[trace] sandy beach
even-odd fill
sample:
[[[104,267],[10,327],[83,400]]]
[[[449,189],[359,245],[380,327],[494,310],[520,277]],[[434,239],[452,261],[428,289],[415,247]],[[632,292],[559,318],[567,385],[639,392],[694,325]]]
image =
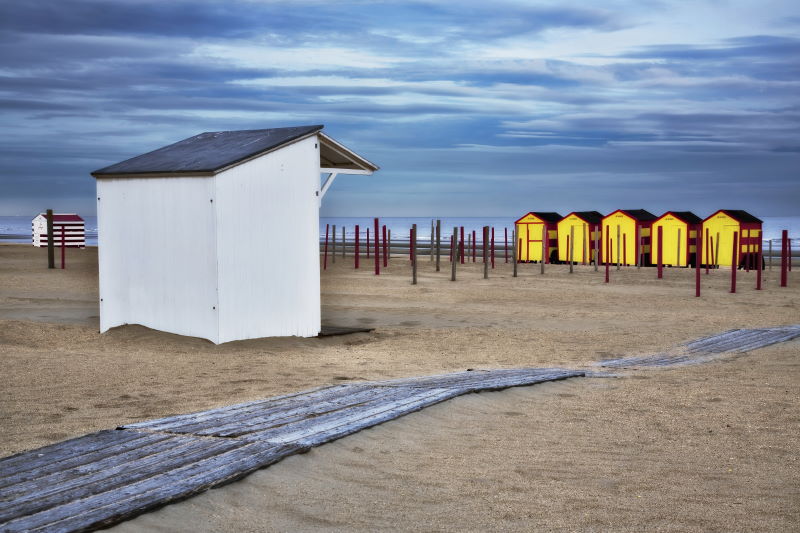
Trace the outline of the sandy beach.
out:
[[[796,531],[800,526],[800,474],[796,450],[800,447],[800,342],[794,341],[701,366],[625,372],[623,377],[578,380],[462,397],[298,455],[238,482],[117,526],[123,530],[203,531],[378,530]],[[778,270],[765,273],[764,291],[754,291],[755,273],[739,273],[738,294],[729,294],[729,269],[703,274],[703,297],[694,298],[694,271],[668,268],[660,281],[652,269],[612,271],[610,285],[590,267],[549,266],[543,277],[537,265],[521,265],[516,280],[502,258],[485,281],[480,264],[459,265],[459,282],[449,282],[449,262],[437,274],[426,257],[420,260],[419,284],[411,287],[408,260],[397,256],[378,278],[365,262],[359,271],[340,259],[322,275],[323,322],[330,325],[375,327],[374,333],[315,339],[262,339],[218,345],[129,325],[98,335],[96,248],[68,251],[68,270],[47,271],[45,251],[22,245],[0,245],[0,417],[3,421],[0,456],[125,423],[241,402],[327,384],[486,368],[563,366],[583,369],[604,358],[654,353],[685,341],[737,327],[761,327],[800,323],[800,291],[793,276],[789,288],[777,288]]]

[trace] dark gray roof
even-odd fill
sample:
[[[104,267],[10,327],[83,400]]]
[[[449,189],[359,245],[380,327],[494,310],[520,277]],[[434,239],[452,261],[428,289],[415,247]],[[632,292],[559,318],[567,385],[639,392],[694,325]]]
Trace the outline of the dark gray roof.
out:
[[[575,215],[582,219],[588,223],[593,224],[598,224],[602,222],[603,216],[602,214],[596,211],[584,211],[580,212],[573,212],[563,218],[567,218],[571,215]]]
[[[304,126],[253,130],[206,132],[158,149],[92,172],[93,177],[138,174],[171,174],[212,173],[260,154],[274,149],[321,130],[323,125]]]
[[[670,211],[664,214],[670,214],[678,218],[684,222],[690,224],[699,224],[703,222],[702,219],[692,212],[688,211]]]
[[[622,211],[627,214],[631,217],[637,220],[642,221],[647,221],[656,220],[657,216],[644,209],[637,209],[627,210],[623,209]]]
[[[539,218],[547,222],[555,223],[563,218],[559,213],[555,212],[531,212]]]
[[[764,222],[746,211],[742,210],[736,210],[722,209],[721,211],[740,222],[749,223],[762,223]]]

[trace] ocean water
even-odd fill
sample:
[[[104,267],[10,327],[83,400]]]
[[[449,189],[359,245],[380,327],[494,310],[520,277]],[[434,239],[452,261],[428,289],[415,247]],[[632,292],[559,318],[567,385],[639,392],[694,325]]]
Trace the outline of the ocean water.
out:
[[[506,227],[510,237],[517,215],[509,217],[459,217],[441,218],[442,236],[451,236],[454,227],[464,226],[466,232],[475,230],[480,236],[483,225],[495,228],[496,241],[502,241]],[[392,238],[395,242],[408,239],[412,225],[417,224],[419,241],[427,241],[430,237],[432,217],[387,217],[379,219],[380,226],[386,225],[392,232]],[[31,243],[31,225],[32,217],[18,216],[0,216],[0,242],[15,243]],[[374,219],[370,217],[322,217],[320,221],[320,237],[324,239],[327,224],[330,232],[336,224],[338,241],[341,237],[341,228],[345,228],[347,238],[352,239],[355,233],[355,226],[358,225],[363,239],[367,228],[374,233]],[[790,237],[794,239],[793,248],[800,246],[800,216],[792,217],[760,217],[764,222],[764,239],[780,239],[782,229],[788,229]],[[97,246],[97,216],[82,216],[85,221],[87,246]]]

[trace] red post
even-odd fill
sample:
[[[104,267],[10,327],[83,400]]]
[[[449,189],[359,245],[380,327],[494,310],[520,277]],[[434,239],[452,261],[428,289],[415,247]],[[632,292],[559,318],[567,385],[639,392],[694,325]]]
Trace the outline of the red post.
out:
[[[326,270],[327,268],[328,245],[329,233],[329,224],[326,224],[326,230],[325,237],[324,250],[323,269]]]
[[[791,259],[788,235],[788,230],[782,230],[781,251],[781,264],[780,287],[787,287],[787,278],[788,264]]]
[[[359,225],[355,225],[355,229],[354,252],[354,268],[357,269],[359,268],[360,253],[359,252],[359,236],[360,230]]]
[[[761,290],[762,278],[762,273],[763,251],[763,241],[760,237],[758,244],[758,249],[756,270],[757,270],[756,290]]]
[[[463,264],[465,263],[464,236],[465,237],[464,231],[464,227],[462,225],[460,228],[460,234],[459,253],[460,263]]]
[[[695,245],[696,249],[695,260],[695,282],[696,288],[695,286],[695,297],[700,297],[701,293],[701,262],[702,252],[701,248],[702,242],[702,231],[699,227],[696,233],[696,240]]]
[[[65,239],[65,227],[66,226],[62,225],[61,230],[61,269],[65,269],[65,248],[66,244]]]
[[[504,253],[505,263],[508,263],[508,236],[507,227],[504,227]]]
[[[414,261],[413,256],[413,245],[412,240],[414,235],[413,232],[413,226],[409,231],[409,258],[412,264],[413,264]]]
[[[495,267],[495,231],[493,226],[491,229],[491,243],[490,248],[491,264],[491,268],[494,269]]]
[[[627,241],[626,236],[627,236],[624,232],[623,235],[623,257],[622,264],[627,267]]]
[[[710,240],[709,231],[710,230],[706,229],[705,234],[705,244],[704,242],[705,248],[705,274],[709,276],[709,268],[711,250],[710,247]]]
[[[610,249],[609,250],[610,244],[610,240],[607,234],[606,236],[606,246],[605,267],[605,283],[609,283],[610,275],[609,261]]]
[[[388,251],[387,234],[387,230],[386,225],[382,225],[382,232],[383,254],[383,264],[384,268],[388,268]]]
[[[731,287],[730,292],[735,294],[736,290],[736,277],[738,266],[738,256],[737,252],[739,247],[739,241],[738,232],[734,232],[733,239],[732,263],[731,268]]]
[[[545,240],[544,248],[545,258],[542,258],[546,264],[550,264],[549,257],[550,257],[549,246],[549,232],[546,224],[543,224],[543,237]]]
[[[657,240],[658,244],[657,263],[657,278],[659,279],[663,278],[663,226],[659,226],[658,229]]]
[[[376,216],[374,219],[374,228],[375,246],[374,250],[375,268],[375,275],[380,275],[380,250],[379,227],[379,220]]]
[[[472,260],[474,264],[476,261],[476,232],[474,229],[472,232]]]
[[[746,238],[742,237],[742,243],[745,247],[746,251],[745,258],[745,268],[746,272],[750,271],[751,256],[750,249],[750,241],[752,240],[750,237]]]
[[[369,226],[366,230],[366,247],[365,245],[366,251],[366,256],[369,260],[370,256],[370,231]]]

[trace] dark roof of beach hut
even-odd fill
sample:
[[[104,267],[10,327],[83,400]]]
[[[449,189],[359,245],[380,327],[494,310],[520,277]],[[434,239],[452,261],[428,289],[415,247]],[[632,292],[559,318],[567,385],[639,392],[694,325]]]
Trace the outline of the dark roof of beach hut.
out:
[[[555,212],[530,212],[539,218],[547,222],[551,222],[555,223],[563,218],[559,213]]]
[[[667,211],[662,217],[667,214],[670,214],[680,219],[684,222],[690,224],[699,224],[703,222],[701,218],[689,211]]]
[[[562,218],[566,218],[572,215],[576,215],[585,221],[591,224],[599,224],[602,222],[603,216],[602,214],[596,211],[585,211],[581,212],[573,212]]]
[[[631,209],[627,210],[622,208],[620,211],[639,221],[650,221],[654,220],[658,218],[657,216],[644,209]]]
[[[153,174],[162,175],[211,175],[314,134],[319,134],[322,145],[320,149],[320,167],[362,168],[371,171],[378,170],[377,166],[353,153],[335,141],[321,133],[323,125],[304,126],[252,130],[205,132],[175,143],[92,172],[94,177],[111,177],[123,175]]]
[[[746,211],[742,210],[737,210],[721,209],[706,218],[710,218],[720,212],[722,212],[726,214],[732,218],[742,223],[755,223],[760,224],[764,222]]]

